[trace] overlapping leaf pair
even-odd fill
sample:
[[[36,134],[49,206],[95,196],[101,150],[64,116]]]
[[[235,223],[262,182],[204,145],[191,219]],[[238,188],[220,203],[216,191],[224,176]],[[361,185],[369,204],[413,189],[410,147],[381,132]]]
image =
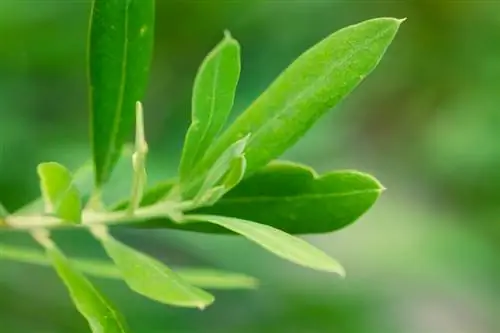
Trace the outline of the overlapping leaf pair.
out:
[[[331,232],[352,223],[371,207],[383,189],[377,180],[366,174],[354,171],[336,171],[320,176],[306,166],[274,160],[293,144],[327,111],[332,108],[374,69],[394,37],[402,20],[388,18],[373,19],[343,29],[329,36],[303,54],[286,69],[255,102],[251,105],[226,129],[226,122],[232,109],[240,73],[240,46],[228,31],[222,40],[203,61],[194,83],[192,106],[192,122],[187,133],[177,179],[168,180],[152,187],[147,187],[146,166],[147,147],[142,106],[138,101],[142,99],[146,86],[153,46],[154,0],[95,0],[93,6],[90,35],[89,61],[93,158],[94,170],[86,169],[73,177],[65,167],[53,162],[41,164],[38,168],[43,199],[14,214],[9,214],[0,206],[0,224],[4,229],[26,229],[44,249],[46,255],[28,249],[0,246],[0,257],[36,264],[52,265],[66,285],[77,308],[88,321],[93,332],[129,332],[125,321],[109,300],[100,293],[83,274],[124,280],[130,289],[149,298],[169,305],[204,308],[213,302],[214,297],[202,288],[255,288],[255,280],[238,274],[199,269],[171,269],[161,262],[122,243],[111,235],[110,226],[177,229],[210,233],[240,234],[276,255],[303,266],[344,275],[343,266],[323,252],[293,235]],[[111,261],[101,262],[66,258],[49,235],[53,227],[86,227],[102,245]],[[135,150],[132,157],[131,195],[120,202],[102,204],[103,186],[108,182],[134,124],[136,129]],[[83,184],[90,174],[94,180],[93,191]],[[40,202],[44,202],[44,211],[39,212]]]

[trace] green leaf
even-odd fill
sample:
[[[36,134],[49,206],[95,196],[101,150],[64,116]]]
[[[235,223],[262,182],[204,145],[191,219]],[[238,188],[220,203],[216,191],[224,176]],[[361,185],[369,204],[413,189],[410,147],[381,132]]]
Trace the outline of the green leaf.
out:
[[[122,333],[129,332],[124,319],[116,309],[81,273],[74,269],[68,260],[60,250],[52,243],[45,245],[46,253],[60,277],[66,286],[75,305],[80,313],[86,318],[93,333]]]
[[[198,287],[210,289],[251,289],[257,287],[258,282],[255,278],[242,274],[203,268],[186,268],[176,267],[172,269],[181,277],[188,282]],[[69,260],[73,266],[84,274],[100,278],[122,280],[122,276],[119,271],[113,263],[108,261],[94,259],[72,258]],[[0,258],[31,264],[46,266],[51,266],[51,262],[42,252],[26,247],[8,245],[0,244]]]
[[[115,263],[125,281],[131,289],[140,294],[157,301],[171,305],[185,307],[196,307],[202,309],[211,304],[214,300],[213,296],[203,290],[193,286],[165,265],[159,261],[135,250],[132,248],[114,239],[108,232],[98,231],[94,231],[94,235],[100,240],[107,253]]]
[[[221,199],[226,193],[240,182],[243,178],[246,166],[246,158],[242,155],[233,159],[229,165],[229,169],[226,174],[223,178],[221,184],[214,187],[201,194],[199,198],[195,198],[193,205],[193,208],[195,208],[207,206],[211,206]]]
[[[208,190],[196,198],[192,205],[190,205],[190,209],[199,207],[210,206],[214,204],[223,197],[223,195],[227,192],[224,186],[223,185],[219,185]]]
[[[367,174],[351,170],[329,172],[323,175],[319,175],[312,169],[306,166],[282,161],[275,161],[240,183],[213,206],[197,209],[195,213],[229,216],[254,221],[271,226],[292,234],[306,234],[331,232],[342,228],[354,222],[366,212],[377,200],[384,188],[376,179]]]
[[[54,162],[47,162],[38,165],[37,170],[40,180],[40,186],[45,205],[45,213],[54,214],[67,221],[76,222],[81,222],[81,198],[78,190],[73,184],[73,178],[70,172],[62,165]]]
[[[133,130],[135,114],[135,103],[143,98],[148,79],[153,47],[155,6],[154,0],[94,0],[92,10],[89,43],[89,72],[91,115],[91,132],[95,170],[95,185],[99,188],[108,180],[117,161],[122,147]]]
[[[314,247],[301,239],[269,226],[245,220],[221,216],[209,215],[185,215],[185,222],[207,222],[215,224],[240,234],[278,256],[297,264],[318,270],[336,273],[345,277],[345,272],[342,266],[336,261],[320,250]]]
[[[214,143],[207,152],[194,172],[196,174],[205,174],[217,158],[234,142],[251,132],[252,136],[245,151],[247,162],[247,177],[284,152],[298,140],[322,115],[335,106],[359,84],[376,66],[392,41],[402,21],[392,18],[378,18],[347,27],[336,32],[309,49],[298,58],[279,76],[259,98],[254,101]]]
[[[201,198],[205,197],[207,192],[216,186],[221,185],[220,183],[229,172],[229,181],[235,181],[235,176],[231,175],[234,171],[230,171],[231,167],[235,167],[234,163],[236,163],[236,169],[241,168],[235,171],[243,172],[245,171],[240,169],[246,166],[245,162],[240,161],[233,162],[236,160],[241,160],[246,145],[250,136],[248,135],[234,143],[221,155],[210,169],[202,185],[194,199],[195,205],[202,204],[203,202]]]
[[[237,41],[232,38],[229,32],[226,32],[223,40],[207,55],[198,71],[194,85],[192,101],[192,121],[187,133],[183,150],[179,171],[181,183],[184,184],[192,175],[193,169],[222,129],[226,122],[233,105],[237,85],[240,73],[240,47]]]
[[[354,222],[372,206],[380,195],[384,188],[376,179],[367,174],[355,171],[334,171],[319,176],[310,167],[283,161],[274,161],[251,176],[245,179],[212,206],[195,209],[190,213],[201,214],[220,215],[255,221],[284,231],[291,234],[309,234],[326,233],[340,229]],[[211,233],[227,233],[228,231],[220,227],[202,224],[177,224],[165,219],[158,219],[135,225],[139,227],[150,227],[179,229]],[[170,181],[159,185],[147,191],[143,199],[143,205],[150,205],[156,202],[172,189],[174,182]],[[128,205],[124,201],[116,209],[123,209]]]
[[[243,156],[239,156],[232,160],[230,167],[222,183],[226,191],[228,191],[235,187],[237,184],[241,182],[244,177],[245,172],[246,168],[246,158]]]
[[[73,173],[73,183],[79,191],[82,197],[86,197],[91,193],[92,189],[94,174],[93,164],[92,161],[88,161],[78,168]],[[16,211],[16,214],[25,214],[42,212],[44,209],[44,201],[42,197],[39,197]],[[129,145],[124,145],[118,164],[123,165],[130,164],[130,157],[132,156],[133,150]],[[105,185],[103,191],[106,194],[108,188],[112,189],[116,183],[112,181]]]

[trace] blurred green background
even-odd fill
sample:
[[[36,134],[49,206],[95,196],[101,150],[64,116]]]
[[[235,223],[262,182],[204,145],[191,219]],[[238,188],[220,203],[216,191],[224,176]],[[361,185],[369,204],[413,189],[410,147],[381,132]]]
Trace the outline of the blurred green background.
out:
[[[495,1],[335,1],[249,1],[157,0],[156,52],[147,96],[144,101],[150,150],[150,176],[152,182],[174,175],[189,120],[191,87],[197,67],[208,51],[221,39],[226,28],[242,43],[242,73],[234,114],[243,110],[295,57],[324,37],[343,26],[378,16],[408,17],[379,67],[353,94],[315,126],[285,157],[313,165],[320,171],[347,168],[373,173],[388,189],[372,210],[350,227],[330,235],[305,237],[344,263],[348,273],[347,280],[308,270],[283,262],[240,238],[167,231],[122,232],[120,237],[170,263],[196,265],[239,271],[261,279],[258,291],[216,291],[217,302],[203,312],[166,307],[129,292],[123,283],[95,280],[126,315],[134,332],[299,333],[333,332],[352,333],[491,333],[500,331],[500,259],[500,99],[500,3]],[[54,160],[75,168],[89,159],[85,49],[90,0],[0,0],[0,201],[13,211],[39,195],[35,169],[38,162]],[[88,332],[86,322],[78,315],[53,270],[2,261],[0,265],[0,331],[22,333]],[[103,255],[96,243],[84,233],[58,235],[68,252],[89,255]],[[2,235],[1,242],[28,241],[26,235]],[[124,184],[118,171],[115,175],[116,184]]]

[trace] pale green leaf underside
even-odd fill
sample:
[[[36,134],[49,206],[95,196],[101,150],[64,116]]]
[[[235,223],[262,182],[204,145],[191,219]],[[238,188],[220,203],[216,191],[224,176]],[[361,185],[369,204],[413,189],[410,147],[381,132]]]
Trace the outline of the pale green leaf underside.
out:
[[[242,158],[244,150],[250,136],[246,136],[232,144],[228,148],[215,162],[211,167],[202,184],[201,188],[196,190],[198,191],[194,199],[195,202],[206,193],[213,188],[219,185],[224,185],[221,182],[228,173],[233,165],[234,161]],[[188,191],[185,199],[190,199],[190,189],[185,189]],[[246,162],[244,165],[246,166]]]
[[[335,260],[320,250],[301,239],[269,226],[249,221],[229,217],[209,215],[185,215],[185,222],[206,222],[215,224],[240,234],[278,256],[299,265],[322,271],[337,273],[342,276],[345,276],[345,272],[342,266]]]
[[[252,289],[257,287],[258,282],[255,278],[242,274],[206,268],[186,268],[174,267],[172,270],[189,283],[201,288],[214,289]],[[87,275],[99,278],[119,280],[123,279],[118,269],[110,261],[75,258],[68,259],[75,268]],[[0,258],[13,261],[44,266],[51,266],[50,260],[41,252],[30,248],[8,245],[0,245]]]
[[[227,31],[224,38],[209,54],[202,63],[195,79],[192,100],[192,119],[191,124],[187,132],[179,170],[180,180],[183,185],[192,175],[193,169],[222,129],[226,122],[232,108],[237,85],[240,73],[240,47],[237,41],[232,38]]]
[[[203,308],[209,305],[214,301],[214,297],[203,290],[192,285],[161,262],[138,251],[116,240],[109,235],[100,239],[101,243],[109,256],[113,260],[126,283],[131,289],[140,294],[157,301],[174,306]]]
[[[75,185],[82,197],[88,196],[92,191],[94,175],[94,171],[92,161],[88,161],[73,172],[73,184]],[[42,197],[40,197],[25,205],[14,213],[19,214],[24,214],[39,213],[44,211],[44,201]],[[124,145],[121,155],[117,163],[121,166],[130,164],[130,159],[132,155],[133,151],[132,147],[129,145]],[[102,188],[103,196],[106,197],[106,194],[112,190],[116,182],[112,179]],[[123,179],[118,180],[123,182]]]
[[[75,305],[80,313],[86,318],[93,333],[125,333],[130,332],[127,327],[125,321],[120,314],[115,308],[80,272],[73,268],[69,261],[55,245],[46,248],[47,255],[58,274],[66,286]]]

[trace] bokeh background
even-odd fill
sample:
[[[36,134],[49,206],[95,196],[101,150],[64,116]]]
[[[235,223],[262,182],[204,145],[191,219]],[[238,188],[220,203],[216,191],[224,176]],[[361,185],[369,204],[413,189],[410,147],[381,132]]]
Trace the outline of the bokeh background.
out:
[[[204,311],[169,308],[130,293],[121,282],[96,281],[124,312],[135,332],[300,333],[332,332],[353,333],[491,333],[500,331],[500,241],[500,3],[496,1],[395,0],[251,1],[157,0],[156,45],[151,79],[145,103],[150,154],[150,181],[165,179],[175,174],[185,131],[189,123],[191,86],[198,65],[209,50],[221,39],[226,28],[242,43],[242,72],[234,114],[243,110],[296,56],[336,29],[370,18],[383,16],[408,17],[379,67],[351,96],[321,120],[305,138],[286,154],[285,158],[310,164],[320,171],[348,168],[373,173],[388,189],[375,206],[354,225],[331,235],[305,237],[344,263],[348,273],[347,280],[311,271],[283,262],[240,238],[165,231],[122,233],[121,238],[171,263],[199,265],[244,272],[262,280],[258,291],[216,291],[217,303]],[[41,161],[54,160],[75,168],[89,159],[85,49],[90,2],[86,0],[0,0],[0,201],[13,211],[39,195],[35,167]],[[88,332],[86,322],[78,315],[52,269],[0,261],[0,331],[8,333]],[[59,234],[65,248],[81,255],[102,255],[97,244],[84,233]],[[28,241],[23,235],[0,235],[1,242]],[[118,172],[116,182],[122,183]]]

